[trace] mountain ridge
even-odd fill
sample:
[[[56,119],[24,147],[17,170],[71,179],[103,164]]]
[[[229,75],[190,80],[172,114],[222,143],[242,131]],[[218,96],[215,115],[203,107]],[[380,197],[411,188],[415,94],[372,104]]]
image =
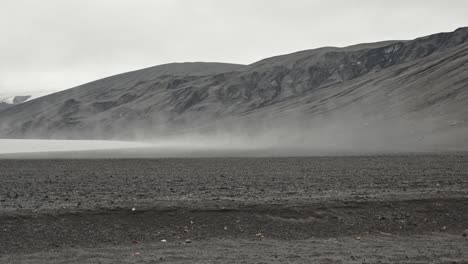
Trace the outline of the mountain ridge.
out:
[[[202,127],[206,130],[236,120],[240,127],[257,123],[275,122],[269,116],[288,114],[284,119],[302,119],[297,122],[310,124],[319,115],[322,122],[327,115],[339,116],[340,109],[348,109],[343,115],[353,112],[363,120],[370,116],[391,116],[398,112],[405,118],[436,119],[440,121],[447,114],[459,124],[465,124],[464,110],[457,100],[454,104],[460,109],[452,110],[449,105],[441,106],[434,94],[445,94],[446,99],[460,98],[465,103],[468,82],[467,55],[468,28],[464,27],[448,33],[439,33],[411,40],[357,44],[343,48],[327,47],[272,57],[248,65],[188,63],[167,64],[116,75],[95,81],[0,111],[0,137],[78,138],[134,138],[142,135],[151,137],[195,130]],[[440,109],[437,115],[425,113],[428,109]],[[445,128],[454,129],[450,124]],[[425,93],[430,90],[432,95]]]

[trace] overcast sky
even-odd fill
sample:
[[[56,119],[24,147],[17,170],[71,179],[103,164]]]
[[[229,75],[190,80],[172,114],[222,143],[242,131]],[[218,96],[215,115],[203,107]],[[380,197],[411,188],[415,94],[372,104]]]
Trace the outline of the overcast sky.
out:
[[[215,61],[248,64],[266,57],[324,46],[343,46],[358,43],[392,39],[408,39],[443,31],[452,31],[459,27],[468,26],[468,0],[394,0],[390,1],[368,0],[220,0],[42,0],[0,0],[0,94],[13,92],[61,90],[114,74],[170,62],[199,61]]]

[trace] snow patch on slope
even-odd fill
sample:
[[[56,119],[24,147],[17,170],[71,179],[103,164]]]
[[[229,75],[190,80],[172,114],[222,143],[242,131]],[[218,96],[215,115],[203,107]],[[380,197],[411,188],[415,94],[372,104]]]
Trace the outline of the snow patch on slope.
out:
[[[16,96],[11,96],[9,97],[0,97],[0,103],[13,104],[15,103],[13,102],[15,97]]]
[[[13,104],[15,104],[15,98],[18,97],[25,96],[29,96],[29,98],[22,102],[26,102],[55,92],[56,91],[35,91],[33,92],[28,92],[8,93],[1,93],[0,91],[0,103]]]

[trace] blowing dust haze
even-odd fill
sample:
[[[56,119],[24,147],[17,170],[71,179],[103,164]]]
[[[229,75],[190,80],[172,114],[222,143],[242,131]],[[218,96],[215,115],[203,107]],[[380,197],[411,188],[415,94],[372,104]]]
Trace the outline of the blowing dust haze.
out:
[[[21,140],[1,140],[3,157],[9,157],[66,158],[125,158],[178,157],[230,157],[309,156],[364,154],[379,153],[405,153],[451,151],[464,151],[468,147],[464,143],[468,130],[459,128],[453,123],[447,128],[438,129],[434,120],[418,120],[418,122],[407,120],[390,120],[385,121],[364,119],[348,113],[334,117],[328,116],[313,120],[305,119],[301,120],[281,118],[273,121],[249,123],[232,120],[217,123],[208,129],[206,127],[187,130],[177,133],[168,132],[152,135],[146,130],[140,134],[137,127],[132,138],[120,138],[109,140],[76,140]],[[95,138],[101,138],[102,134]],[[27,153],[37,153],[32,155]]]

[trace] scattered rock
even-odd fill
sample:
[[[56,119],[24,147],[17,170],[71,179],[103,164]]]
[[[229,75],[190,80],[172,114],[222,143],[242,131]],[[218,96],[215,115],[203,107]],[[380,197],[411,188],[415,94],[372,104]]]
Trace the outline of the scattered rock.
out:
[[[192,241],[190,239],[186,239],[185,242],[187,244],[191,243]]]
[[[465,229],[462,234],[463,237],[468,237],[468,229]]]
[[[166,243],[168,241],[166,239],[162,239],[161,242]]]

